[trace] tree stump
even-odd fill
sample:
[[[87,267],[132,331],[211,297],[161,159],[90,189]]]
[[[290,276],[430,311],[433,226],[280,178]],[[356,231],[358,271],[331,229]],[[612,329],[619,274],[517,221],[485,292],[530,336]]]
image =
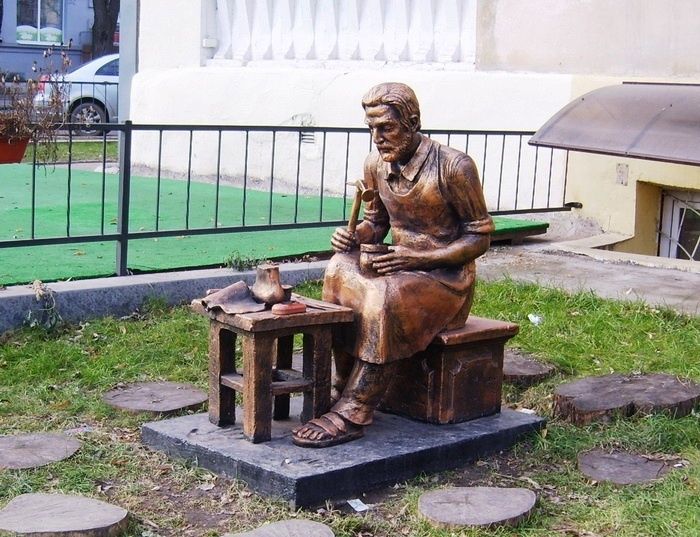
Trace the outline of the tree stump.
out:
[[[0,469],[20,469],[35,468],[63,460],[73,455],[80,448],[81,442],[62,433],[41,433],[37,434],[30,434],[10,436],[0,436]]]
[[[185,384],[169,382],[145,382],[136,383],[116,388],[108,392],[103,396],[103,400],[111,406],[134,413],[145,412],[160,414],[167,414],[176,412],[181,410],[198,409],[207,401],[208,395],[189,384]]]
[[[670,471],[673,463],[679,460],[659,460],[651,457],[624,452],[611,452],[595,449],[578,454],[578,469],[585,475],[594,481],[608,481],[616,484],[623,485],[642,483],[658,479]]]
[[[330,528],[323,524],[306,520],[291,519],[269,524],[248,532],[232,534],[226,534],[222,537],[334,537],[334,534]]]
[[[68,534],[72,537],[114,537],[125,531],[128,521],[128,512],[121,508],[101,501],[79,496],[55,494],[25,494],[12,499],[0,513],[0,535],[4,531],[28,536],[35,535],[43,537],[64,537]]]
[[[700,386],[692,381],[679,379],[668,374],[628,375],[613,374],[604,376],[586,378],[559,386],[554,393],[554,415],[578,425],[585,425],[597,420],[608,421],[616,416],[628,417],[638,412],[645,413],[655,413],[666,412],[676,418],[688,415],[700,400]]]
[[[425,492],[419,499],[419,511],[424,517],[437,526],[448,528],[456,528],[468,526],[481,526],[514,525],[528,517],[534,508],[536,501],[536,496],[532,491],[522,488],[474,487],[456,487]]]
[[[503,378],[504,382],[524,388],[535,384],[543,380],[552,375],[555,370],[554,366],[540,362],[517,351],[510,349],[506,349],[503,366]]]

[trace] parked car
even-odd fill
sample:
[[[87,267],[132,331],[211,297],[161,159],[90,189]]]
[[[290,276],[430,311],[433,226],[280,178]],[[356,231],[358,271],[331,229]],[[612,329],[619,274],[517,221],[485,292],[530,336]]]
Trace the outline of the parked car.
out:
[[[65,117],[68,122],[82,125],[74,130],[76,134],[89,135],[100,134],[104,132],[91,126],[100,123],[118,123],[119,54],[111,54],[98,58],[87,63],[62,77],[65,105]],[[35,99],[40,103],[49,100],[46,94],[47,88],[51,86],[45,83],[49,80],[43,77],[40,81],[40,90]]]

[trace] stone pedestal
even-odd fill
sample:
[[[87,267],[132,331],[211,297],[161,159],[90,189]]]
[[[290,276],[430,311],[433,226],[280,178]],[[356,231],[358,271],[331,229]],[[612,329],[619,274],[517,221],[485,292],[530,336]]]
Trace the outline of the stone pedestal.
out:
[[[524,436],[543,427],[545,422],[542,418],[509,410],[494,415],[452,425],[438,425],[416,421],[377,411],[374,423],[359,440],[323,449],[312,449],[295,446],[291,441],[291,429],[299,423],[296,419],[273,420],[270,442],[254,444],[246,440],[240,423],[220,428],[210,423],[205,413],[147,423],[142,428],[142,439],[145,444],[175,457],[187,459],[215,472],[245,481],[251,489],[263,495],[286,500],[296,507],[318,506],[328,499],[346,499],[371,489],[404,481],[422,473],[447,470],[510,447]],[[298,416],[302,409],[302,397],[292,397],[290,416]]]

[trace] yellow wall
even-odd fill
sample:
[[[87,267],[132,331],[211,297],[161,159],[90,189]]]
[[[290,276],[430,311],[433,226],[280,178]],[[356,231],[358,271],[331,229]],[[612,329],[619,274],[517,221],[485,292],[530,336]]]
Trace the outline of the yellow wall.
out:
[[[646,255],[657,255],[657,231],[659,224],[662,191],[666,189],[679,189],[700,190],[700,167],[575,152],[570,152],[566,201],[580,201],[584,207],[577,211],[581,216],[596,220],[605,232],[627,234],[631,239],[611,246],[613,250]],[[572,99],[604,86],[620,84],[623,80],[681,82],[677,79],[588,76],[574,76],[571,81]],[[629,165],[627,185],[617,184],[617,163]],[[683,80],[689,82],[698,78]]]
[[[660,222],[660,207],[663,187],[641,181],[636,182],[636,194],[634,232],[634,237],[614,246],[613,250],[629,253],[635,253],[645,255],[657,255],[657,232]]]
[[[567,201],[580,201],[584,207],[578,211],[581,216],[595,219],[605,231],[630,235],[631,239],[615,246],[615,250],[656,256],[656,231],[658,227],[661,193],[665,189],[677,189],[700,190],[700,167],[664,163],[633,159],[571,152],[570,156],[567,195]],[[629,172],[626,186],[617,183],[617,163],[629,165]]]

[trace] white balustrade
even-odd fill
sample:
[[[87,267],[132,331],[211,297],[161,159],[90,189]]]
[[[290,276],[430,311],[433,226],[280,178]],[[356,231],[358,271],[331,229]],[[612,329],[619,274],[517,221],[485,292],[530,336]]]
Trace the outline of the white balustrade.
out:
[[[314,26],[315,33],[314,43],[316,59],[321,60],[326,60],[330,58],[335,48],[337,40],[337,31],[335,15],[334,0],[317,0],[316,9],[316,14]]]
[[[265,0],[254,2],[254,7],[255,5],[251,36],[251,55],[253,60],[261,60],[266,58],[267,54],[270,49],[272,37],[268,7],[268,2]]]
[[[246,0],[235,0],[233,16],[233,22],[231,28],[232,52],[232,59],[239,61],[243,61],[247,59],[248,52],[250,47],[251,34]]]
[[[381,4],[378,0],[365,0],[363,9],[360,17],[359,32],[359,40],[360,60],[371,61],[375,59],[382,48],[383,38],[383,22]]]
[[[414,61],[422,63],[429,61],[429,57],[433,44],[433,11],[431,2],[427,1],[414,1],[412,4],[412,9],[410,18],[411,22],[408,34],[409,57]]]
[[[309,58],[314,41],[314,33],[312,12],[310,0],[296,0],[296,5],[293,32],[294,56],[296,60],[303,60]]]
[[[289,0],[278,0],[273,6],[272,38],[271,36],[272,55],[274,59],[279,60],[285,59],[291,48],[293,40],[292,31],[292,21]]]
[[[406,0],[385,0],[386,17],[384,27],[384,49],[387,60],[393,62],[400,61],[407,44],[408,32],[408,17]]]
[[[435,36],[435,59],[439,62],[445,63],[454,61],[459,48],[460,40],[460,24],[457,0],[436,0],[437,8],[436,13],[434,34]]]
[[[464,0],[462,4],[462,18],[460,30],[460,61],[466,64],[474,65],[476,56],[476,24],[477,0]]]
[[[340,2],[339,9],[338,47],[338,58],[341,60],[352,60],[358,48],[359,38],[359,29],[358,8],[356,0],[347,0]]]
[[[318,60],[322,62],[337,60],[364,62],[400,62],[473,65],[476,45],[476,0],[209,0],[216,4],[218,40],[219,44],[214,56],[216,60],[229,59],[242,63],[254,60]]]
[[[218,46],[214,56],[215,59],[224,59],[230,55],[232,42],[231,29],[231,17],[227,0],[217,0],[217,20]]]

